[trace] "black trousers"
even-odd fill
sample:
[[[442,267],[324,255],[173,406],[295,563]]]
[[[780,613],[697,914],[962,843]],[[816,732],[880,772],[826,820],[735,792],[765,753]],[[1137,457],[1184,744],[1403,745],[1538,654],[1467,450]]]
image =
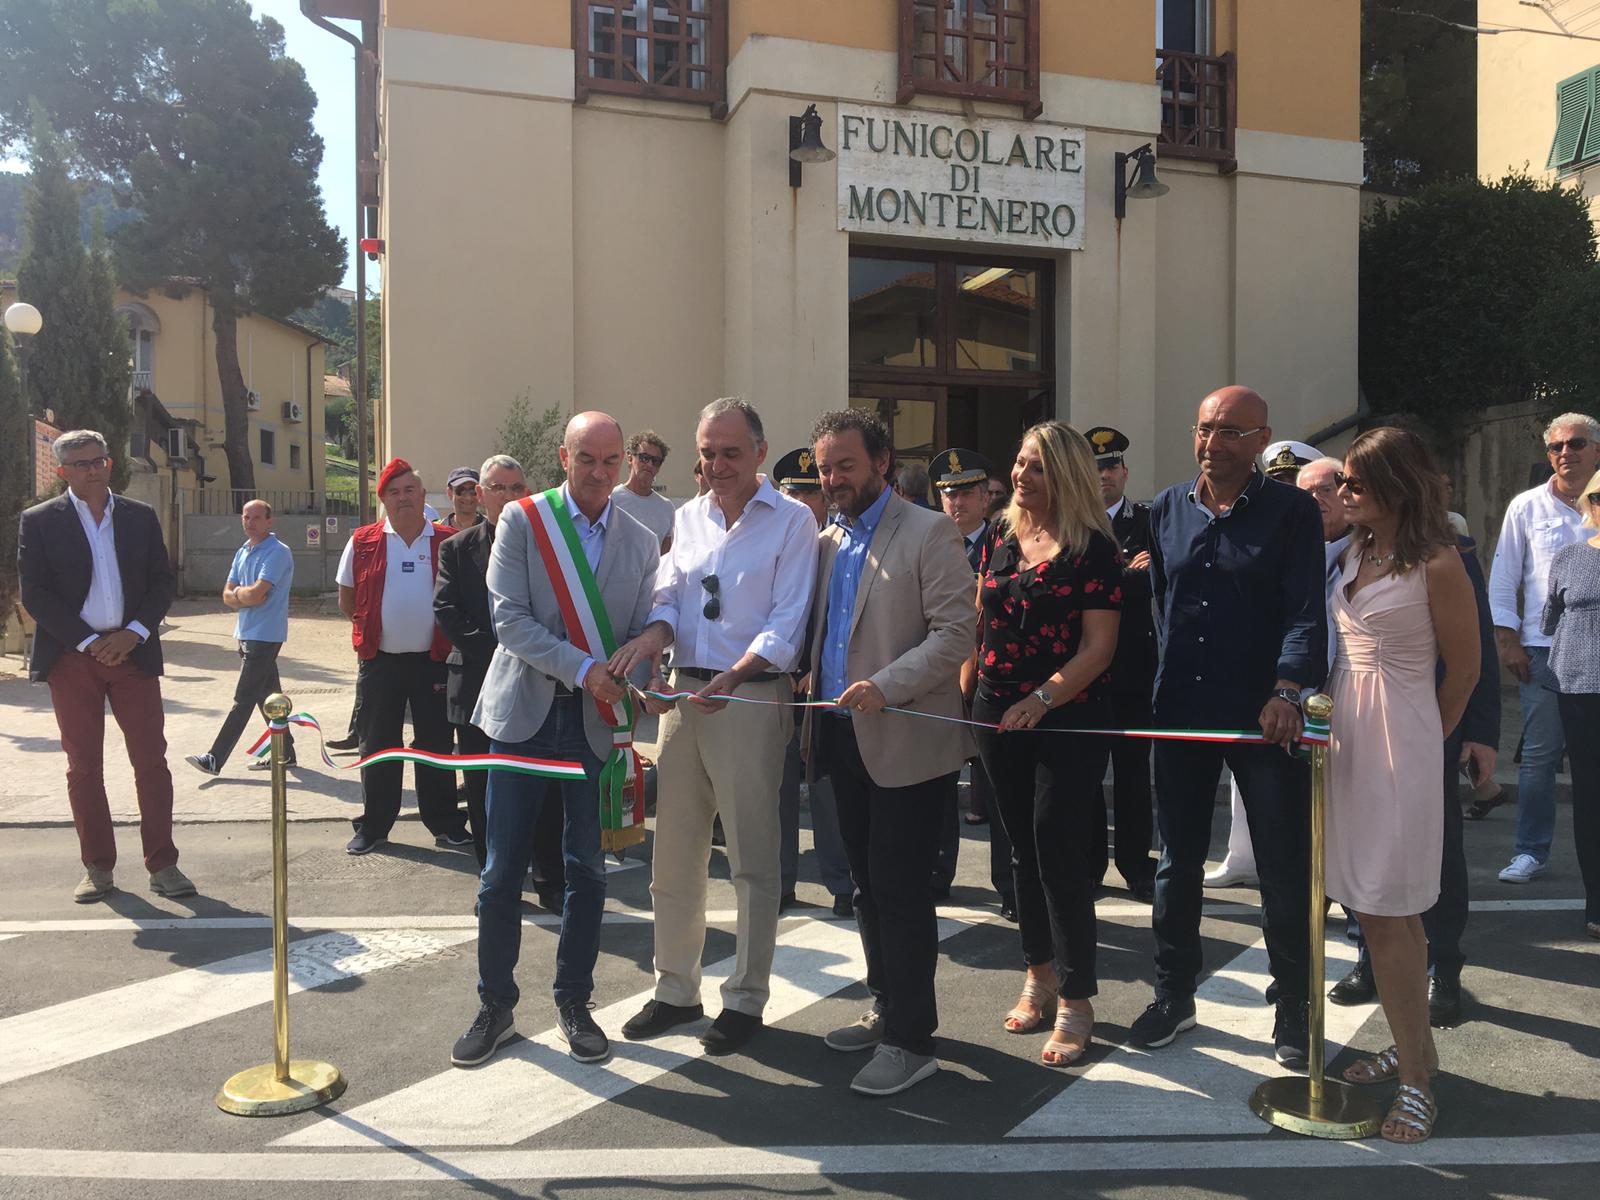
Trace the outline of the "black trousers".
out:
[[[232,705],[209,751],[219,769],[226,763],[247,725],[266,697],[282,690],[277,662],[282,643],[272,641],[246,640],[239,643],[241,666]],[[293,733],[286,735],[285,753],[293,755]]]
[[[1109,722],[1109,709],[1103,702],[1062,705],[1045,716],[1037,732],[1000,733],[987,729],[976,730],[981,756],[993,783],[1000,817],[1013,848],[1014,886],[1024,961],[1030,966],[1054,962],[1063,998],[1088,999],[1097,993],[1095,892],[1096,882],[1090,848],[1091,806],[1102,803],[1100,777],[1092,769],[1093,737],[1047,732],[1052,729],[1105,727]],[[973,708],[974,721],[997,722],[1014,701],[999,700],[980,687]]]
[[[972,811],[982,813],[988,817],[987,829],[990,849],[990,878],[992,887],[1003,901],[1015,903],[1015,889],[1012,865],[1012,847],[999,813],[992,782],[980,757],[970,761],[971,799],[970,807]]]
[[[403,746],[406,705],[410,704],[415,748],[443,754],[451,753],[453,737],[446,706],[446,667],[423,652],[392,654],[379,651],[373,658],[360,661],[357,682],[360,752],[363,756]],[[364,811],[353,823],[357,831],[386,838],[400,812],[404,764],[385,763],[362,768]],[[436,835],[466,835],[465,821],[456,801],[455,772],[429,767],[414,767],[419,814],[428,830]]]
[[[558,785],[545,781],[546,789],[532,836],[531,851],[535,881],[548,888],[564,889],[565,873],[561,839],[562,835],[563,811]],[[485,802],[490,772],[485,771],[463,771],[467,797],[467,817],[480,870],[486,865],[487,851],[485,836],[487,825]],[[491,738],[474,725],[453,725],[458,752],[463,755],[490,754]]]
[[[867,964],[867,984],[885,1021],[884,1043],[917,1054],[932,1054],[938,1019],[934,982],[939,946],[931,879],[944,807],[956,804],[957,775],[952,773],[906,787],[886,788],[874,782],[861,758],[852,720],[824,714],[820,719],[822,761],[833,782],[841,832],[856,887],[855,906]]]
[[[1118,872],[1130,886],[1154,878],[1155,864],[1150,855],[1154,824],[1151,781],[1151,749],[1149,740],[1118,737],[1097,738],[1096,774],[1102,781],[1108,760],[1113,770],[1114,859]],[[1117,728],[1151,728],[1152,720],[1149,690],[1141,692],[1114,693],[1111,698],[1112,723]],[[1103,796],[1093,813],[1091,852],[1099,880],[1103,880],[1108,868],[1106,805]]]
[[[1600,922],[1600,739],[1596,732],[1600,727],[1600,693],[1562,694],[1558,698],[1572,779],[1574,842],[1586,895],[1586,922]]]
[[[931,878],[935,887],[944,892],[950,889],[957,873],[961,836],[958,793],[953,787],[946,799],[942,793],[939,799],[937,852]]]
[[[1153,925],[1156,943],[1156,996],[1189,996],[1194,993],[1202,963],[1200,928],[1204,869],[1222,766],[1226,763],[1238,781],[1256,856],[1263,910],[1262,923],[1271,970],[1280,998],[1291,1001],[1307,999],[1309,954],[1309,763],[1276,746],[1236,745],[1162,741],[1154,749],[1158,824],[1165,847],[1156,873]]]

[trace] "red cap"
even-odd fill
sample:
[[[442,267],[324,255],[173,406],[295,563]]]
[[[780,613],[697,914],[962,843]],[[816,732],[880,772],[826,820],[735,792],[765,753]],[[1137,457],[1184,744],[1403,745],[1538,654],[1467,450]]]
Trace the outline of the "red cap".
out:
[[[377,492],[380,498],[391,481],[396,477],[413,471],[413,467],[406,460],[396,457],[389,462],[383,469],[378,479]]]

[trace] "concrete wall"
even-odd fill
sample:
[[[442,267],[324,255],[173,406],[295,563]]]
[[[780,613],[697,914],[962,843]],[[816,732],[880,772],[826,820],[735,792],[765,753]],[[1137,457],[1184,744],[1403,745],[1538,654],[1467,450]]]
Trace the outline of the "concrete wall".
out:
[[[1464,422],[1462,441],[1448,467],[1455,483],[1453,508],[1464,516],[1478,545],[1481,562],[1487,573],[1507,505],[1514,496],[1528,488],[1530,467],[1548,463],[1542,448],[1543,430],[1555,412],[1539,401],[1490,408]]]
[[[183,550],[180,579],[185,595],[220,594],[235,554],[244,541],[238,517],[186,514],[183,518]],[[280,541],[291,548],[295,559],[294,593],[335,591],[338,564],[353,523],[341,518],[338,532],[329,534],[320,515],[300,517],[286,516],[276,519],[274,531]],[[304,530],[307,525],[319,525],[321,546],[307,549]]]

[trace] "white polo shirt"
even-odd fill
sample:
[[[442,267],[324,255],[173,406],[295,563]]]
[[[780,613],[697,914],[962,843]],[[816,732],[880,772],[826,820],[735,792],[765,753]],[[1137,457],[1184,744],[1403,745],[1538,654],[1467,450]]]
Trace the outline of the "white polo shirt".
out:
[[[431,648],[435,624],[433,605],[434,577],[432,566],[431,539],[434,535],[434,526],[428,521],[414,542],[407,544],[386,517],[383,526],[386,537],[386,566],[381,608],[381,632],[379,649],[386,653],[426,652]],[[337,581],[340,586],[354,587],[353,539],[346,543],[338,569]]]

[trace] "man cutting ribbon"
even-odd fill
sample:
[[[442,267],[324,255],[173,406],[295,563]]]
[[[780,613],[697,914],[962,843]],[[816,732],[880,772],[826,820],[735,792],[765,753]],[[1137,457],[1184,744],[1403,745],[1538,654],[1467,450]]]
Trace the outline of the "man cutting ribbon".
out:
[[[507,506],[502,512],[486,577],[498,642],[471,721],[490,735],[494,752],[575,760],[584,766],[584,779],[561,781],[566,881],[554,990],[559,1032],[577,1062],[598,1062],[609,1055],[609,1042],[588,1011],[605,895],[604,850],[643,840],[642,807],[624,798],[632,762],[632,709],[623,681],[607,670],[618,639],[638,636],[650,611],[660,544],[654,534],[610,502],[623,461],[623,432],[615,420],[602,412],[584,412],[571,419],[558,454],[567,479],[561,487]],[[493,771],[485,801],[487,857],[479,888],[479,1014],[452,1050],[452,1062],[462,1067],[483,1063],[514,1033],[512,1012],[520,996],[513,975],[520,949],[520,896],[544,785],[520,774]]]

